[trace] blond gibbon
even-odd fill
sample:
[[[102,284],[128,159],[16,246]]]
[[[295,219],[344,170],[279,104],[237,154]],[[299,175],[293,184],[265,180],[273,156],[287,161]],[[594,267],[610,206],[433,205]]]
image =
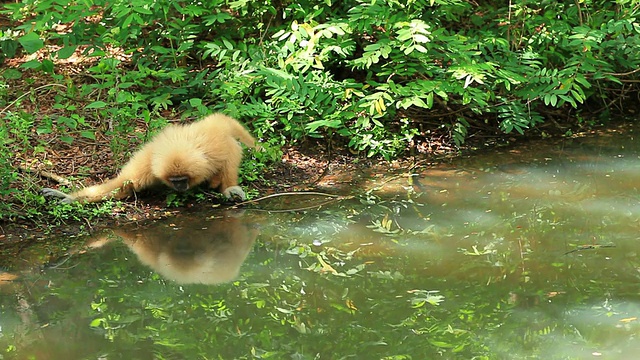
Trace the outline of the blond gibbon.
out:
[[[253,217],[249,218],[243,217],[241,213],[225,213],[224,215],[206,219],[188,216],[171,219],[171,222],[158,222],[138,228],[126,227],[112,230],[111,234],[97,236],[86,244],[85,249],[94,249],[101,248],[114,240],[121,239],[136,256],[140,262],[165,278],[183,284],[195,283],[208,284],[219,284],[234,280],[238,277],[241,266],[250,252],[259,233],[259,220]]]
[[[222,114],[213,114],[193,123],[184,125],[169,125],[161,131],[149,142],[136,152],[123,168],[117,177],[96,185],[68,194],[46,187],[42,191],[45,196],[61,198],[62,203],[81,202],[96,202],[110,198],[123,199],[136,192],[154,185],[163,183],[176,190],[181,192],[207,181],[212,189],[217,189],[227,198],[245,200],[245,193],[238,185],[238,172],[242,157],[242,149],[237,139],[249,147],[255,147],[255,140],[243,126],[234,119]]]

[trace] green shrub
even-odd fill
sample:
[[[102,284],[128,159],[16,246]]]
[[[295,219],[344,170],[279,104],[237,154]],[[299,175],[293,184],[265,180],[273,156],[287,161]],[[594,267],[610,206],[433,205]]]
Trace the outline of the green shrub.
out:
[[[589,123],[581,120],[611,109],[636,95],[640,62],[640,8],[635,1],[499,1],[476,3],[457,0],[379,0],[225,1],[88,1],[24,0],[4,5],[3,14],[14,23],[0,30],[0,49],[4,59],[40,51],[40,55],[16,68],[2,70],[3,79],[10,81],[35,73],[57,86],[56,107],[62,116],[38,119],[41,129],[67,130],[63,142],[91,136],[96,128],[111,134],[136,135],[139,141],[165,123],[162,115],[196,117],[212,111],[224,111],[247,124],[269,151],[255,159],[262,162],[277,157],[279,146],[322,137],[341,142],[368,156],[394,158],[434,134],[445,132],[459,145],[478,129],[500,133],[527,133],[550,122],[563,128]],[[57,63],[76,54],[86,57],[82,78],[63,73]],[[130,141],[114,135],[113,151],[117,154],[130,150]],[[18,94],[2,93],[0,103],[9,104]],[[142,120],[148,132],[136,132]]]
[[[122,119],[105,112],[114,124],[142,115],[145,104],[154,112],[174,108],[199,115],[211,109],[224,110],[249,121],[259,134],[279,134],[291,141],[334,135],[344,137],[353,148],[365,151],[369,156],[382,155],[389,158],[407,149],[413,138],[425,134],[424,123],[448,128],[456,142],[461,143],[476,123],[486,124],[498,131],[522,133],[544,122],[549,109],[579,109],[588,99],[607,105],[621,92],[625,75],[631,81],[639,61],[639,28],[635,20],[639,10],[633,1],[540,2],[516,1],[509,6],[497,1],[476,6],[457,0],[410,1],[374,0],[279,2],[220,1],[192,2],[148,1],[74,2],[62,7],[56,0],[28,1],[4,5],[17,25],[2,34],[22,34],[17,39],[23,52],[33,53],[50,43],[61,46],[46,59],[27,63],[23,67],[52,71],[54,59],[63,59],[82,46],[84,53],[100,60],[87,72],[97,81],[79,92],[91,95],[106,108],[134,106]],[[16,53],[16,36],[5,36],[5,57]],[[114,48],[131,60],[124,64],[109,53]],[[62,23],[70,31],[54,31]]]

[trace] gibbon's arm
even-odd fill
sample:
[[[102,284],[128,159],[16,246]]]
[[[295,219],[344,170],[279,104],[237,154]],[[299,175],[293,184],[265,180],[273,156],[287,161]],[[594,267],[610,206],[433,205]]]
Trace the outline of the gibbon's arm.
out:
[[[49,188],[42,188],[42,194],[46,197],[55,197],[60,198],[60,203],[71,203],[76,201],[86,203],[97,202],[108,198],[120,199],[124,198],[132,194],[134,187],[132,181],[124,181],[117,177],[100,184],[85,188],[70,194],[66,194],[58,190]]]
[[[123,168],[117,177],[106,181],[104,183],[91,186],[70,194],[66,194],[58,190],[47,188],[42,189],[43,195],[47,197],[54,197],[61,198],[60,203],[70,203],[76,201],[86,203],[97,202],[106,199],[122,199],[132,195],[134,191],[138,191],[155,183],[157,180],[151,173],[149,157],[150,153],[149,149],[144,148],[135,154]]]

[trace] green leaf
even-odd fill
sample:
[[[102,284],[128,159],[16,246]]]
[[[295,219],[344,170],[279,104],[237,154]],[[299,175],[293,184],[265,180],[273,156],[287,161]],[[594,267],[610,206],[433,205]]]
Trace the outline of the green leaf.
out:
[[[224,45],[228,50],[232,50],[234,47],[232,43],[228,40],[223,38],[222,41]]]
[[[77,45],[72,45],[74,46],[68,46],[64,47],[57,51],[57,55],[59,59],[66,59],[72,56],[76,50],[77,49]]]
[[[405,48],[403,52],[404,52],[405,55],[409,55],[415,48],[415,46],[411,45],[413,46],[409,46]]]
[[[308,123],[306,126],[307,129],[312,132],[315,132],[318,128],[323,127],[336,129],[341,127],[342,123],[340,120],[318,120]]]
[[[427,36],[419,34],[415,34],[413,38],[415,42],[426,43],[430,41],[430,40]]]
[[[412,103],[417,106],[420,107],[428,109],[432,107],[428,105],[418,96],[412,98]]]
[[[54,64],[51,60],[47,59],[43,59],[41,63],[41,70],[47,73],[53,73],[54,68]]]
[[[4,53],[6,57],[10,58],[14,57],[18,48],[19,44],[18,42],[12,39],[3,39],[5,40],[0,40],[0,52]],[[0,38],[2,34],[0,30]]]
[[[585,75],[577,73],[575,77],[575,81],[582,85],[583,87],[588,89],[589,88],[592,86],[584,76]]]
[[[134,18],[135,14],[133,13],[131,13],[125,18],[121,26],[120,31],[126,33]]]
[[[416,51],[423,53],[427,53],[428,51],[424,46],[417,44],[415,45],[414,46]]]
[[[569,103],[575,108],[577,107],[577,104],[574,99],[568,96],[564,95],[559,95],[560,98],[565,101]]]
[[[2,76],[6,79],[9,80],[13,80],[20,79],[22,76],[22,72],[19,71],[19,70],[8,68],[2,72]]]
[[[95,101],[85,106],[85,109],[94,109],[107,107],[105,106],[108,104],[102,101]]]
[[[132,9],[136,12],[141,13],[139,14],[151,15],[153,14],[150,10],[145,8],[141,6],[136,6]]]
[[[31,32],[17,39],[26,51],[30,54],[34,53],[44,47],[44,43],[42,39],[41,40],[35,32]]]
[[[96,139],[95,134],[95,132],[87,130],[83,130],[85,131],[81,131],[80,133],[82,137],[87,138],[93,140],[95,140]]]
[[[173,52],[175,50],[161,46],[153,46],[152,45],[151,50],[158,53],[159,54],[169,54]]]
[[[38,60],[31,60],[20,65],[21,68],[32,69],[39,69],[43,66],[42,65]]]
[[[48,134],[52,133],[52,128],[50,127],[39,127],[36,131],[37,134],[40,135],[44,134]]]

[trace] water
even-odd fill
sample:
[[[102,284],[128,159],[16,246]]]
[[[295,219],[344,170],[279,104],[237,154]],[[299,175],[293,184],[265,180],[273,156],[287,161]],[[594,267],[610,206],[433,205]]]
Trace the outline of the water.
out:
[[[268,209],[300,208],[332,199],[319,196],[285,197],[266,200],[243,212],[206,211],[199,214],[184,214],[167,222],[113,229],[73,243],[66,256],[56,256],[42,271],[31,249],[20,252],[8,271],[0,276],[0,351],[6,359],[222,359],[251,358],[290,359],[526,359],[636,359],[640,353],[640,265],[638,260],[640,153],[633,128],[557,143],[531,144],[460,159],[454,163],[371,180],[353,191],[356,196],[302,212],[264,212]]]

